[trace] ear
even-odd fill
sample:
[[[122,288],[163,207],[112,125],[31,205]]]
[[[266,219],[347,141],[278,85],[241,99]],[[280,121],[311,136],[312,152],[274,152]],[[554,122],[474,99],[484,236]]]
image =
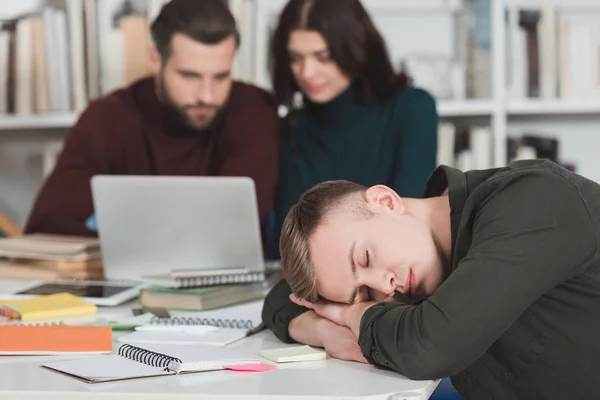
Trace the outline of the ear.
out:
[[[372,206],[379,207],[384,207],[394,211],[400,214],[404,214],[405,206],[403,200],[394,190],[384,185],[376,185],[368,188],[365,194],[367,203]]]
[[[149,49],[148,56],[148,63],[149,71],[150,71],[152,75],[156,76],[160,72],[162,65],[162,58],[156,47],[152,47]]]

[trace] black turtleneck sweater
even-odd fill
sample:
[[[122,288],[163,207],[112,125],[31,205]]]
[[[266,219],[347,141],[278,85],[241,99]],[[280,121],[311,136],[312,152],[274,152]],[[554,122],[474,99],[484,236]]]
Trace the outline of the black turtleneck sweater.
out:
[[[312,186],[323,181],[335,179],[346,179],[363,185],[386,184],[405,197],[421,197],[428,178],[436,166],[438,116],[434,100],[427,92],[411,87],[401,89],[386,102],[364,102],[358,85],[354,84],[339,96],[327,104],[306,103],[305,108],[294,112],[282,122],[282,133],[280,141],[280,172],[276,201],[275,246],[278,242],[280,229],[289,210],[303,192]]]

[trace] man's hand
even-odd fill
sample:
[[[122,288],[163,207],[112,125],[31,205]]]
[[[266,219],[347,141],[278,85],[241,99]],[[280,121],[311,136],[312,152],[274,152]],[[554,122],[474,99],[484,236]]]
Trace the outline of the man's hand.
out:
[[[358,343],[358,338],[349,328],[338,325],[324,318],[322,322],[323,326],[322,332],[324,348],[327,353],[332,357],[343,360],[356,361],[364,363],[368,363],[362,352]]]
[[[323,347],[329,356],[340,359],[350,361],[356,361],[364,363],[368,363],[363,355],[359,346],[357,337],[349,328],[339,325],[329,320],[318,315],[313,311],[308,311],[295,318],[290,323],[289,328],[289,334],[295,341],[316,347]]]
[[[363,315],[366,310],[376,303],[372,301],[355,303],[351,305],[331,302],[329,301],[319,301],[312,303],[302,299],[297,298],[294,294],[290,294],[290,299],[295,303],[301,306],[314,310],[316,314],[329,320],[339,325],[350,328],[350,329],[357,338],[359,336],[360,328],[360,323]]]

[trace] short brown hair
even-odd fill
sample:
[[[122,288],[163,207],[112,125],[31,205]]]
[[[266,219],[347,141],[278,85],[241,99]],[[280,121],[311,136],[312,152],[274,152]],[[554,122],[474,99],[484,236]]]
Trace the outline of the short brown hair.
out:
[[[151,25],[151,34],[155,45],[164,62],[169,58],[171,51],[171,41],[173,36],[178,33],[182,34],[198,42],[209,45],[217,44],[233,35],[238,47],[240,43],[240,37],[236,22],[227,5],[221,0],[171,0],[163,6],[159,14]]]
[[[337,207],[352,194],[363,193],[368,189],[366,187],[349,181],[338,180],[336,181],[327,181],[314,186],[303,193],[296,204],[290,209],[283,223],[279,242],[283,275],[296,297],[313,302],[319,298],[315,273],[311,259],[308,241],[310,237],[328,214]],[[351,209],[358,214],[365,216],[372,215],[364,203],[358,203]]]

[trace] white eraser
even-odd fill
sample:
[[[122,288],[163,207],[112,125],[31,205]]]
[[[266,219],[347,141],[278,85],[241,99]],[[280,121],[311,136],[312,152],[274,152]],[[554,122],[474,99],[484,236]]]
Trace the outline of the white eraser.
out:
[[[320,349],[316,349],[306,345],[304,346],[295,346],[276,349],[262,350],[260,353],[261,356],[277,363],[325,360],[326,358],[326,352]]]

